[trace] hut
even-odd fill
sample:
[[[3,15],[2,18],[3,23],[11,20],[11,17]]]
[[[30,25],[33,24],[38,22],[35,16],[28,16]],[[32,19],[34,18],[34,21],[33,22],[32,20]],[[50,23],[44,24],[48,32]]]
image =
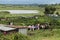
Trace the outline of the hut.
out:
[[[13,32],[17,32],[17,29],[16,28],[12,28],[4,25],[0,25],[0,32],[4,34],[7,34]]]
[[[18,26],[10,25],[0,25],[0,32],[2,32],[3,34],[14,33],[12,32],[16,33],[15,32],[21,33],[25,35],[27,35],[27,27],[22,26]]]
[[[23,34],[26,35],[27,35],[27,30],[29,29],[25,26],[13,26],[15,25],[11,26],[10,27],[18,29],[18,32]]]

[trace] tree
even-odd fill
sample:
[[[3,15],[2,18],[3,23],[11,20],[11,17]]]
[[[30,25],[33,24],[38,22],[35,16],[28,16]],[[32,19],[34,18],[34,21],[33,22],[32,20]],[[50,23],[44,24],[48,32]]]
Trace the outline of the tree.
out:
[[[54,13],[56,10],[56,8],[54,7],[47,6],[49,7],[45,7],[45,12],[43,13],[48,14],[54,14]]]
[[[59,15],[59,12],[56,12],[56,15]]]

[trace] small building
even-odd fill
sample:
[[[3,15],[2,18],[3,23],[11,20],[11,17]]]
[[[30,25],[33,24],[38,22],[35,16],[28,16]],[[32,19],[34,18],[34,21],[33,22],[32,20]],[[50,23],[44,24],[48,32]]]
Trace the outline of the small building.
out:
[[[0,32],[4,34],[7,34],[13,32],[17,32],[17,29],[16,28],[12,28],[4,25],[0,25]]]
[[[0,25],[0,32],[4,33],[2,34],[14,33],[16,32],[21,33],[25,35],[27,35],[27,27],[20,26],[16,26],[10,25],[12,26],[8,25]]]
[[[29,29],[25,26],[9,26],[13,28],[17,28],[19,33],[21,33],[25,35],[27,35],[27,30]]]

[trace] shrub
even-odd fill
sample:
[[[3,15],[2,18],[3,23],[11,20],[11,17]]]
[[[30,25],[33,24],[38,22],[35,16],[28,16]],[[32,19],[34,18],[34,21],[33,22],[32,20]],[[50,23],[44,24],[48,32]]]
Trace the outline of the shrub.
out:
[[[31,39],[27,36],[22,34],[17,33],[13,33],[13,34],[2,35],[2,37],[0,37],[0,40],[29,40]]]

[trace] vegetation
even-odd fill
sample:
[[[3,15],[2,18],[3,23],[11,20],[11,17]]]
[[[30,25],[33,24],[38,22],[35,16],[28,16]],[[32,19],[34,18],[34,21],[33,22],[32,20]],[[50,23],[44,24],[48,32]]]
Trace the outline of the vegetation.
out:
[[[5,35],[1,34],[0,39],[1,40],[30,40],[30,38],[29,37],[22,34],[16,33],[12,33]]]
[[[53,29],[52,31],[48,30],[44,30],[46,31],[39,29],[41,30],[36,30],[32,32],[32,31],[29,32],[34,34],[29,36],[32,38],[30,39],[35,40],[60,40],[60,29]]]
[[[54,14],[54,13],[56,10],[56,8],[54,7],[45,7],[45,14]]]
[[[0,12],[0,19],[5,18],[5,20],[0,20],[0,23],[3,24],[8,24],[9,22],[13,22],[15,26],[16,25],[20,25],[25,26],[26,24],[26,26],[39,23],[41,24],[42,23],[49,23],[51,28],[53,28],[52,32],[50,29],[46,30],[48,29],[44,30],[43,29],[41,30],[42,29],[33,31],[28,31],[28,34],[33,34],[31,35],[26,36],[21,34],[15,34],[17,33],[13,34],[5,35],[1,34],[0,36],[0,40],[56,40],[60,40],[60,16],[56,17],[51,17],[44,15],[44,10],[45,12],[45,14],[54,14],[56,11],[57,16],[58,15],[60,14],[60,5],[52,5],[54,6],[51,5],[47,7],[46,5],[44,6],[39,6],[41,5],[37,6],[10,6],[12,5],[8,6],[4,5],[6,6],[2,5],[0,5],[0,10],[14,10],[12,9],[17,10],[39,10],[40,11],[39,14],[10,14],[10,12],[5,12],[7,11]],[[30,38],[31,38],[32,39],[30,39]]]
[[[60,15],[59,12],[56,12],[57,15]]]
[[[11,12],[5,11],[0,11],[0,14],[9,14]]]

